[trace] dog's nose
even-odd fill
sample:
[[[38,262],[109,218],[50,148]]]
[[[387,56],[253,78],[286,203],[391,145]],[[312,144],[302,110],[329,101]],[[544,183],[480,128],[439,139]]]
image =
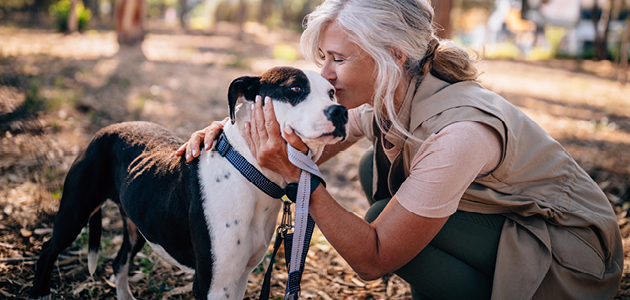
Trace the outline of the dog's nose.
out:
[[[335,128],[334,132],[331,134],[335,137],[345,138],[346,135],[345,126],[348,120],[348,114],[347,110],[344,106],[340,105],[332,105],[325,109],[324,113],[328,120],[332,122]]]
[[[339,125],[344,125],[347,123],[348,119],[348,114],[347,110],[344,106],[340,105],[332,105],[325,110],[324,113],[328,120],[332,122],[336,125],[338,124],[336,123],[342,123]]]

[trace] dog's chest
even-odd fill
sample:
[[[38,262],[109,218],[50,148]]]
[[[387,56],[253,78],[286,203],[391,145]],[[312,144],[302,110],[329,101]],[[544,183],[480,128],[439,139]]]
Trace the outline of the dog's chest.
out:
[[[255,267],[264,254],[269,244],[275,226],[280,204],[280,200],[269,197],[248,181],[231,163],[214,151],[203,151],[199,158],[199,178],[202,196],[204,214],[211,240],[213,261],[217,262],[214,267],[213,274],[218,276],[232,272],[232,268],[244,261],[248,267]]]

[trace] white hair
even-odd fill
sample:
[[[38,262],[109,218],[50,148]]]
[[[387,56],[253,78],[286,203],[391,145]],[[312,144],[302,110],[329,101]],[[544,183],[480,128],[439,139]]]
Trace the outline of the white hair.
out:
[[[433,22],[434,12],[429,0],[326,0],[305,18],[304,26],[305,30],[301,37],[301,47],[304,57],[322,67],[323,63],[322,54],[319,47],[323,31],[334,22],[347,32],[352,42],[365,51],[376,63],[375,75],[376,81],[373,103],[377,116],[377,125],[383,130],[382,121],[383,113],[387,112],[387,117],[395,128],[407,137],[417,140],[404,127],[396,117],[394,103],[394,96],[396,89],[405,76],[423,76],[429,71],[436,77],[451,83],[466,80],[475,80],[478,74],[473,62],[465,50],[451,42],[438,40]],[[407,58],[402,66],[397,63],[397,58],[394,53],[404,54]],[[430,55],[431,59],[424,59]]]

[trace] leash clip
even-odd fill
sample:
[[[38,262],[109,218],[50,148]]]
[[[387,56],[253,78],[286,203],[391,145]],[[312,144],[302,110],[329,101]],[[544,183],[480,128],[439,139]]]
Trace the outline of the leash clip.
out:
[[[292,201],[282,200],[283,204],[283,213],[282,217],[281,222],[277,229],[277,234],[282,234],[280,235],[284,237],[290,229],[292,229],[291,207]]]

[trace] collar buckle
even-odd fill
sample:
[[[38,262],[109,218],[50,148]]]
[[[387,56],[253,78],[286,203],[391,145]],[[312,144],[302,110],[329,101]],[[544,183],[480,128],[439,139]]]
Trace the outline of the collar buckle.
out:
[[[216,149],[219,154],[223,157],[225,157],[232,147],[230,143],[227,140],[225,136],[225,133],[221,133],[221,134],[218,139]]]

